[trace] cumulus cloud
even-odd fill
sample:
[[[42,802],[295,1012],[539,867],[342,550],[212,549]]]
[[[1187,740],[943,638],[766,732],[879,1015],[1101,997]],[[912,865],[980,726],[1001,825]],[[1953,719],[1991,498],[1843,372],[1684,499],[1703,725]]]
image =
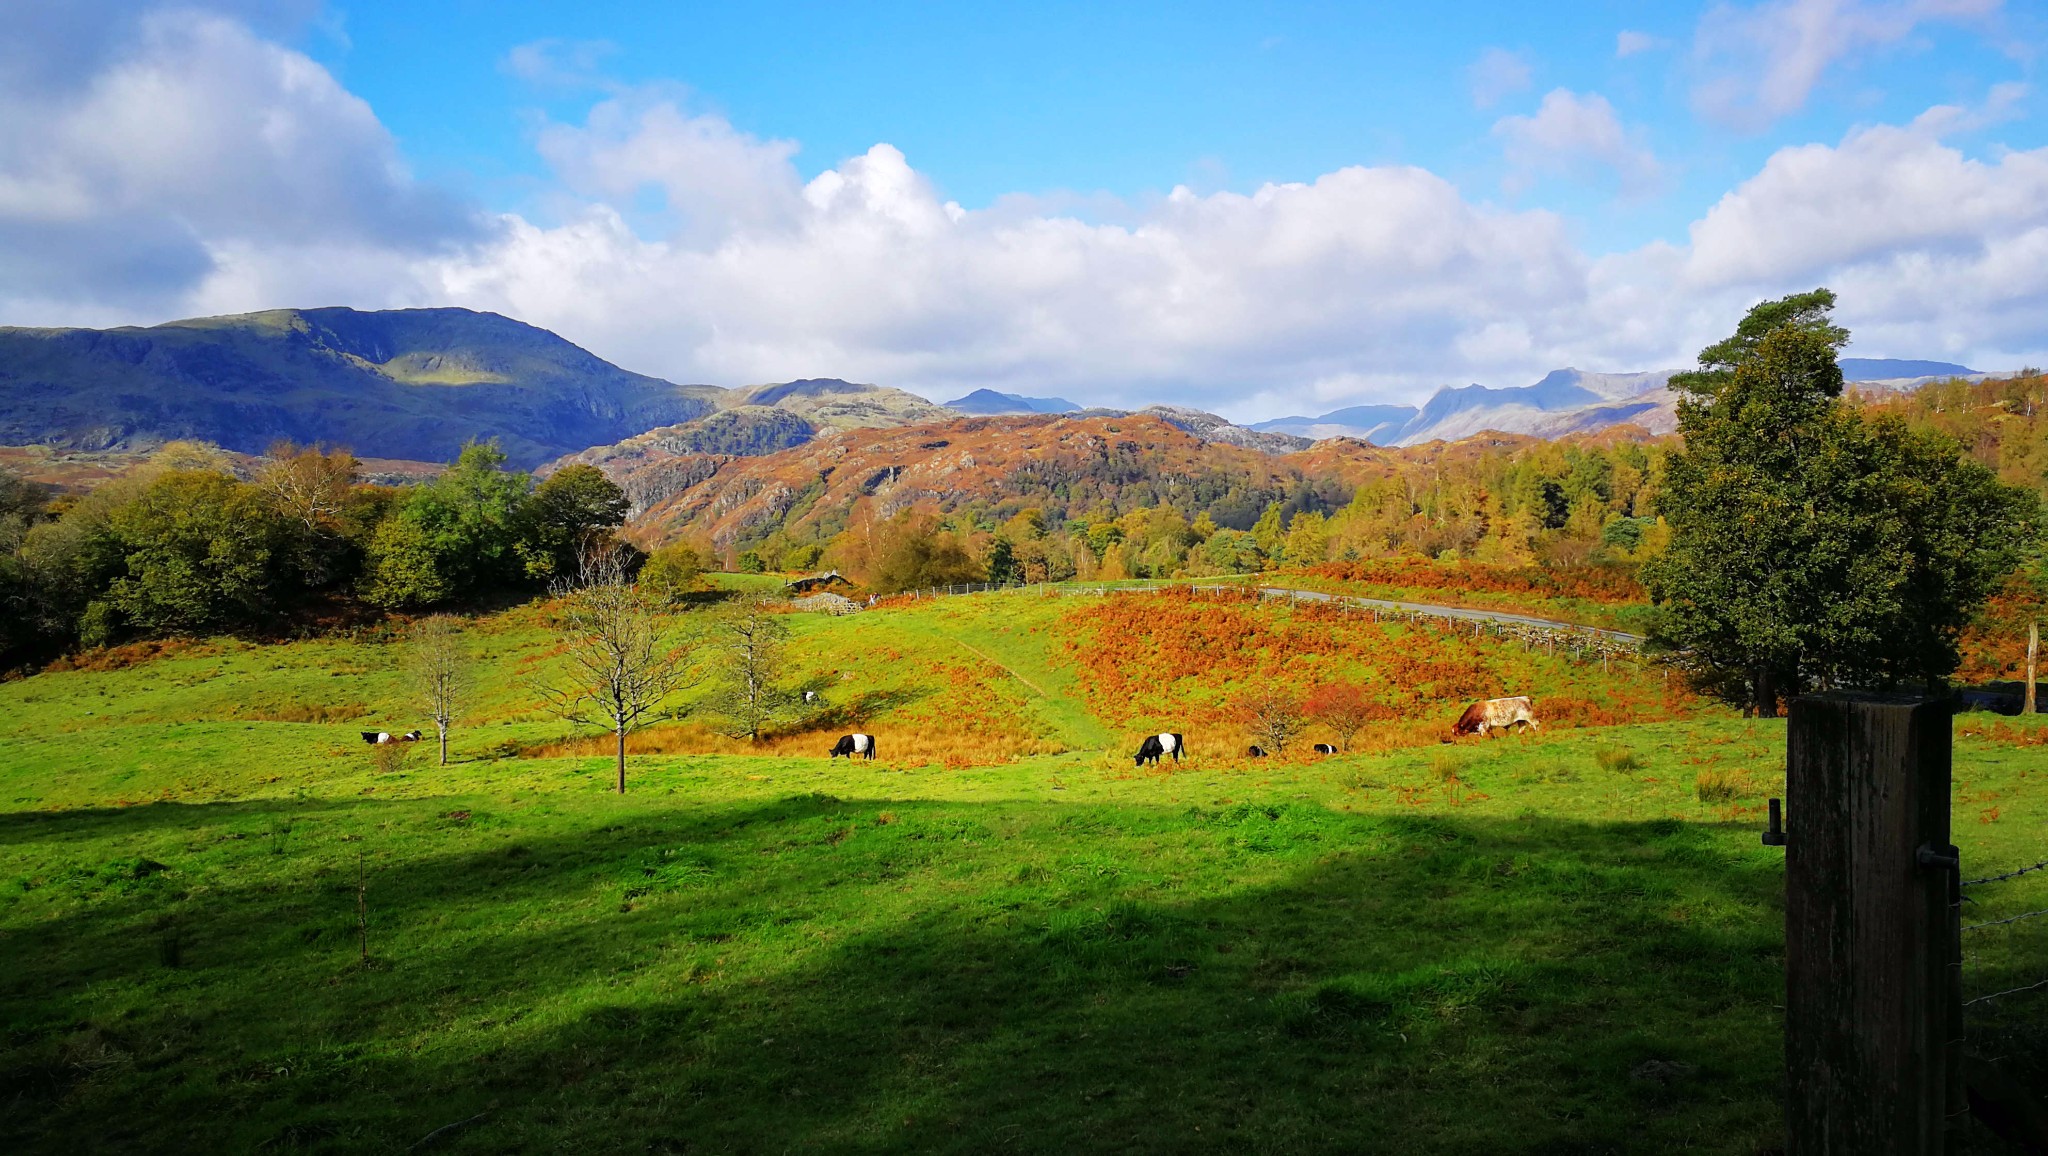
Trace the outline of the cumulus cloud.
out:
[[[1414,390],[1417,367],[1442,364],[1444,350],[1509,318],[1563,317],[1579,305],[1585,264],[1554,215],[1474,207],[1443,179],[1416,168],[1347,168],[1305,184],[1269,184],[1250,194],[1173,192],[1131,224],[1097,224],[1070,217],[965,210],[942,199],[896,148],[881,144],[803,184],[795,213],[769,226],[738,224],[713,244],[640,237],[613,205],[600,203],[554,229],[516,221],[504,239],[444,268],[449,294],[589,336],[597,345],[715,380],[765,380],[831,372],[940,392],[982,384],[1024,389],[1091,387],[1100,400],[1138,402],[1166,397],[1225,407],[1269,385],[1299,390],[1341,374],[1376,373],[1384,386]],[[782,197],[787,176],[764,176],[762,198]]]
[[[1931,114],[1907,126],[1874,126],[1854,131],[1837,146],[1813,145],[1779,150],[1757,174],[1726,195],[1691,230],[1691,248],[1682,267],[1682,283],[1708,293],[1729,286],[1778,286],[1825,282],[1842,294],[1865,345],[1874,339],[1948,352],[1997,351],[2024,356],[2047,345],[2042,319],[2048,288],[2048,149],[2008,152],[1991,162],[1969,159],[1938,135],[1951,118]]]
[[[1948,357],[1994,368],[2048,359],[2048,149],[1969,158],[1946,136],[2000,114],[2024,94],[1996,90],[1978,108],[1933,109],[1910,125],[1866,127],[1836,143],[1782,149],[1696,223],[1687,239],[1591,258],[1559,215],[1483,204],[1419,167],[1346,167],[1309,181],[1128,202],[1010,197],[978,210],[948,202],[900,150],[883,143],[820,172],[799,172],[794,142],[757,137],[665,90],[614,90],[582,120],[539,125],[534,142],[555,175],[549,213],[485,218],[409,178],[376,116],[315,63],[220,15],[183,10],[145,16],[93,51],[90,74],[43,86],[0,80],[0,322],[98,324],[292,305],[457,305],[496,310],[548,327],[633,370],[728,385],[826,374],[875,381],[945,397],[982,385],[1109,404],[1190,403],[1243,419],[1369,400],[1415,400],[1444,383],[1524,384],[1557,365],[1621,371],[1682,364],[1759,298],[1828,283],[1866,354]],[[1503,118],[1502,147],[1529,150],[1527,165],[1582,164],[1652,175],[1655,163],[1600,97],[1558,90],[1532,116]]]
[[[393,142],[370,108],[311,59],[256,36],[245,23],[216,13],[180,9],[150,12],[95,39],[74,37],[69,54],[98,65],[87,77],[43,86],[29,73],[1,73],[0,88],[0,300],[13,315],[81,303],[119,312],[184,292],[200,299],[229,249],[363,251],[411,255],[470,239],[475,231],[466,209],[408,176]],[[356,295],[374,287],[336,278],[330,291]]]
[[[1651,150],[1622,125],[1611,104],[1600,94],[1579,95],[1561,87],[1547,94],[1534,116],[1507,116],[1496,122],[1491,131],[1502,143],[1509,170],[1505,185],[1512,192],[1525,191],[1539,176],[1556,175],[1585,179],[1602,172],[1612,172],[1624,193],[1640,195],[1661,183],[1662,169]]]
[[[1748,8],[1723,5],[1712,10],[1700,21],[1693,50],[1701,77],[1693,92],[1694,105],[1703,115],[1729,126],[1755,130],[1801,108],[1829,68],[1859,52],[1900,42],[1921,27],[1931,23],[1976,21],[1998,10],[2003,0],[1777,0]]]
[[[1532,66],[1522,54],[1495,47],[1488,47],[1466,71],[1475,108],[1485,109],[1492,107],[1508,96],[1527,90],[1532,84]]]

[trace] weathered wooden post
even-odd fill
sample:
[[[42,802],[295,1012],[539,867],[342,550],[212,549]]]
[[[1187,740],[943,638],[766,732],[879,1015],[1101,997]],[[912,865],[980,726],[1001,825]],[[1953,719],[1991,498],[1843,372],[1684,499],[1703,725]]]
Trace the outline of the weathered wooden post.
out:
[[[2026,683],[2023,713],[2031,715],[2036,714],[2036,663],[2039,641],[2038,620],[2030,622],[2026,664]]]
[[[1945,1151],[1947,1119],[1962,1104],[1950,1102],[1960,1017],[1950,896],[1959,865],[1950,838],[1951,706],[1944,700],[1830,692],[1796,699],[1789,714],[1786,855],[1786,1032],[1788,1156],[1934,1156]]]

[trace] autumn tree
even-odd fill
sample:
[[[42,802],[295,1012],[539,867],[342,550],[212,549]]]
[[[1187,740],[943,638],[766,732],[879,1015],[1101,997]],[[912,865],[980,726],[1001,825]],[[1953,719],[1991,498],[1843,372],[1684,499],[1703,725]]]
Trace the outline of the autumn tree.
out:
[[[710,708],[730,723],[729,734],[758,742],[766,728],[789,709],[794,696],[783,684],[785,647],[790,634],[786,616],[765,599],[746,599],[731,604],[719,613],[710,627],[707,644],[713,681]]]
[[[1256,744],[1273,754],[1283,753],[1288,743],[1303,734],[1307,724],[1301,701],[1280,687],[1268,687],[1247,695],[1239,701],[1239,711],[1248,733]]]
[[[872,560],[868,584],[879,593],[890,593],[927,587],[982,581],[985,575],[980,565],[956,535],[944,529],[936,516],[907,510],[874,526],[869,556]]]
[[[1354,735],[1375,717],[1375,707],[1358,685],[1353,683],[1330,683],[1317,688],[1303,704],[1303,712],[1311,719],[1326,727],[1337,736],[1340,749],[1347,752]]]
[[[433,615],[414,624],[409,641],[408,672],[418,700],[438,727],[440,765],[447,766],[449,729],[462,701],[466,696],[470,681],[469,657],[463,644],[456,619],[448,615]]]
[[[688,649],[669,640],[645,596],[629,581],[625,551],[615,547],[586,551],[575,582],[558,582],[554,589],[562,601],[561,620],[565,653],[560,669],[531,684],[549,711],[570,722],[607,727],[614,735],[618,793],[625,794],[627,736],[651,717],[659,716],[670,697],[693,681]]]
[[[663,603],[672,605],[697,588],[705,567],[701,554],[690,544],[678,542],[661,547],[652,552],[639,572],[638,582],[641,587]]]

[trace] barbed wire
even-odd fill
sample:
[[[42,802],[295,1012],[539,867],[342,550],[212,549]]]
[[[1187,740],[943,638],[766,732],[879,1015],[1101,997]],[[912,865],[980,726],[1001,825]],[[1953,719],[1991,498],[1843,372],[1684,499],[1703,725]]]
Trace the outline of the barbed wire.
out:
[[[1964,1002],[1964,1007],[1996,1000],[2006,996],[2044,989],[2048,989],[2048,979],[2044,979],[2035,983],[1981,996]]]
[[[2012,916],[1963,926],[1961,930],[1968,931],[2019,922],[2024,920],[2048,915],[2048,908]]]
[[[1976,885],[2001,882],[2022,876],[2032,872],[2048,869],[2048,859],[2043,861],[2002,874],[1971,880],[1963,881],[1960,886],[1967,887]]]

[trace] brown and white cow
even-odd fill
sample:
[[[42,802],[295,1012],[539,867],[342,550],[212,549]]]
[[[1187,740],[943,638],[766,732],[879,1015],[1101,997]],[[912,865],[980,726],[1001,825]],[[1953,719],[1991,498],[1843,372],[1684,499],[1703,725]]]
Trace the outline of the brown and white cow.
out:
[[[1526,696],[1515,696],[1481,701],[1468,706],[1453,727],[1453,735],[1477,734],[1483,737],[1491,730],[1513,728],[1525,723],[1531,729],[1540,729],[1534,717],[1530,698]]]

